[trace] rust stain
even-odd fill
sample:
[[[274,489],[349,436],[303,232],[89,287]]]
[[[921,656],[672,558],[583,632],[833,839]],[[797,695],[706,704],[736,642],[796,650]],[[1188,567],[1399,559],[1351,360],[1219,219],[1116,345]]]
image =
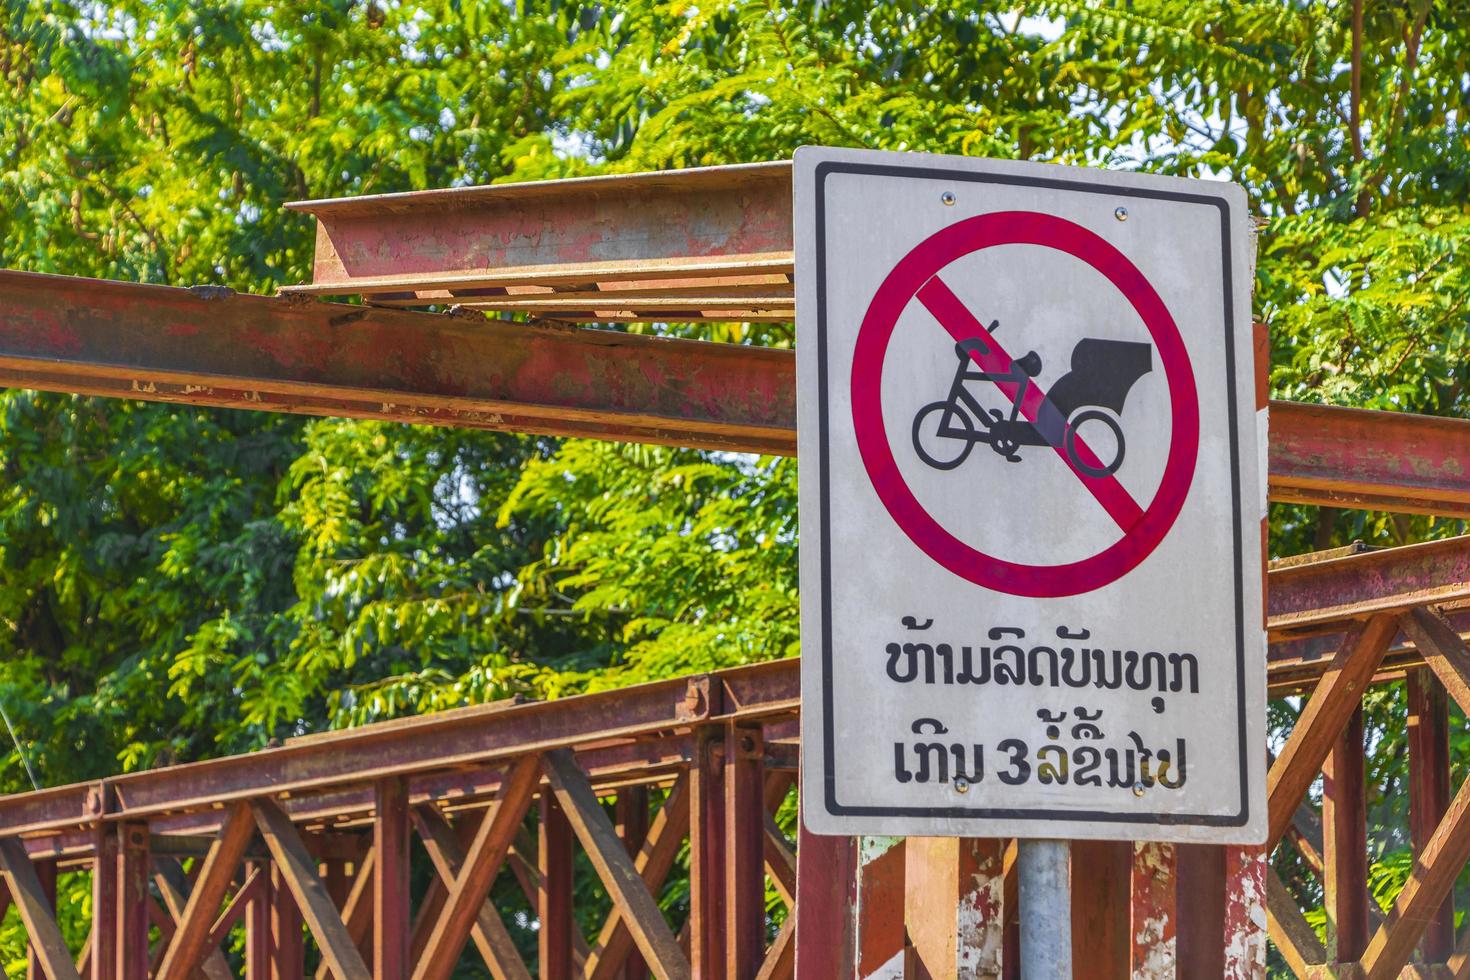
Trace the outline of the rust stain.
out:
[[[957,925],[958,939],[957,980],[994,980],[1002,976],[1004,951],[1004,883],[1003,864],[997,842],[964,841],[960,846],[980,849],[982,853],[977,869],[970,877],[969,886],[961,897]]]
[[[863,838],[856,913],[858,924],[857,972],[859,977],[890,980],[890,971],[895,955],[901,959],[904,946],[904,883],[905,849],[901,838]],[[903,980],[901,971],[891,980]]]
[[[1135,844],[1132,877],[1132,977],[1136,980],[1174,980],[1176,947],[1175,940],[1175,845],[1149,842]]]
[[[1224,980],[1264,980],[1266,973],[1267,916],[1265,898],[1266,859],[1264,849],[1259,847],[1226,847],[1226,895],[1224,953]]]

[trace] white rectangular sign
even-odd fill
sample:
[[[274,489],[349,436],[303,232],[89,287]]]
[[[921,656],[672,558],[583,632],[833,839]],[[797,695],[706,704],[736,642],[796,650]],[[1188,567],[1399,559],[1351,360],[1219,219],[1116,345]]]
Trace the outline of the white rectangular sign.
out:
[[[1243,189],[1229,183],[968,158],[802,147],[794,157],[800,472],[804,821],[815,833],[1086,838],[1252,843],[1265,840],[1265,653],[1261,529],[1265,492],[1263,427],[1258,432],[1250,302],[1254,242]]]

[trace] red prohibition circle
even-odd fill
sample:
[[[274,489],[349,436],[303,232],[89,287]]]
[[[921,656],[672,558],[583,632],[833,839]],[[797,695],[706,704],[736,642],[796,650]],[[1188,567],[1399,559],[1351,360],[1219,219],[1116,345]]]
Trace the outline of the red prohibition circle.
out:
[[[1141,271],[1120,251],[1093,232],[1057,216],[1037,212],[1013,211],[984,214],[958,222],[930,236],[903,257],[881,284],[867,310],[856,341],[851,378],[853,418],[859,452],[876,493],[895,522],[925,554],[952,573],[990,590],[1028,597],[1062,597],[1096,590],[1122,577],[1144,560],[1162,541],[1180,513],[1194,476],[1199,441],[1199,406],[1193,372],[1181,334],[1168,309]],[[1170,445],[1162,481],[1147,509],[1119,541],[1089,558],[1058,565],[1025,565],[990,556],[961,541],[928,513],[901,476],[884,423],[880,376],[898,318],[922,286],[954,260],[989,247],[1017,244],[1053,248],[1084,262],[1102,274],[1129,301],[1149,331],[1167,377],[1172,418]]]

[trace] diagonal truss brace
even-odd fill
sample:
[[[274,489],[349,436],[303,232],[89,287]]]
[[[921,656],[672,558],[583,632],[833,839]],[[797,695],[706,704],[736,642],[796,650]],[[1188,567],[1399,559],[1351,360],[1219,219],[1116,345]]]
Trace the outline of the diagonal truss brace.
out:
[[[1401,973],[1434,913],[1454,886],[1454,882],[1470,857],[1470,780],[1465,781],[1455,795],[1438,826],[1424,846],[1391,911],[1370,940],[1359,963],[1363,974],[1370,980],[1387,980]],[[1440,614],[1428,608],[1417,608],[1401,618],[1402,629],[1461,708],[1470,711],[1470,649]]]
[[[649,967],[660,980],[691,980],[689,961],[682,952],[662,913],[598,801],[589,781],[570,750],[560,749],[545,754],[543,767],[552,789],[599,876],[622,915]]]
[[[430,934],[424,950],[415,967],[414,980],[447,980],[454,969],[477,921],[483,904],[513,842],[540,780],[540,755],[530,753],[519,758],[513,763],[502,784],[497,804],[482,822],[466,852],[463,864],[449,889],[442,914]]]
[[[494,905],[487,897],[481,901],[473,926],[472,937],[495,980],[530,980],[530,974],[520,956]],[[466,859],[465,850],[456,838],[454,830],[435,805],[428,803],[416,806],[411,816],[439,877],[446,887],[452,886],[461,873]],[[483,822],[493,821],[498,806],[492,805],[481,818]]]
[[[1303,798],[1320,771],[1332,746],[1361,699],[1398,629],[1398,619],[1395,615],[1381,614],[1357,624],[1350,630],[1302,711],[1286,744],[1268,773],[1269,834],[1266,846],[1269,852],[1284,837]]]
[[[317,862],[312,858],[298,832],[285,812],[274,800],[262,799],[250,803],[255,820],[280,873],[318,944],[324,960],[328,962],[339,980],[372,980],[372,976],[317,872]]]
[[[255,830],[249,804],[241,802],[232,805],[218,834],[204,857],[195,885],[189,894],[181,914],[177,915],[178,925],[158,972],[156,980],[190,980],[205,961],[209,948],[210,932],[230,884],[234,878]],[[177,900],[177,893],[165,892],[165,901]]]
[[[657,895],[662,888],[688,832],[690,811],[687,774],[681,773],[652,823],[633,863],[650,895]],[[589,955],[586,968],[587,980],[610,980],[617,977],[635,943],[621,908],[616,903],[608,916]]]
[[[0,839],[0,866],[11,895],[18,909],[33,951],[51,980],[81,980],[57,923],[54,909],[45,892],[22,842],[17,838]]]

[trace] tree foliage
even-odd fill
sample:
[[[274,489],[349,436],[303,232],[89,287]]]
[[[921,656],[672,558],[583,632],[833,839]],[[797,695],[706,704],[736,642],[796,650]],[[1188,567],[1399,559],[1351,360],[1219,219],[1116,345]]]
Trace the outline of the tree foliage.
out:
[[[1255,314],[1272,329],[1272,389],[1282,398],[1466,416],[1466,271],[1470,11],[1421,0],[1023,0],[1003,4],[768,0],[565,2],[322,0],[314,3],[18,0],[0,18],[0,265],[34,270],[266,292],[309,275],[311,226],[280,206],[289,199],[786,157],[803,142],[1006,157],[1239,180],[1261,218]],[[789,461],[13,392],[0,394],[0,694],[44,784],[255,748],[279,736],[524,693],[539,697],[796,653],[795,472]],[[1272,509],[1272,553],[1291,554],[1358,538],[1385,545],[1460,532],[1459,522],[1279,506]],[[1375,888],[1391,896],[1404,866],[1402,700],[1373,702]],[[788,326],[659,324],[635,328],[748,344],[791,345]],[[0,785],[25,788],[20,757],[0,759]],[[1304,898],[1315,901],[1309,877],[1286,867]],[[1294,705],[1280,703],[1272,719],[1288,726]]]

